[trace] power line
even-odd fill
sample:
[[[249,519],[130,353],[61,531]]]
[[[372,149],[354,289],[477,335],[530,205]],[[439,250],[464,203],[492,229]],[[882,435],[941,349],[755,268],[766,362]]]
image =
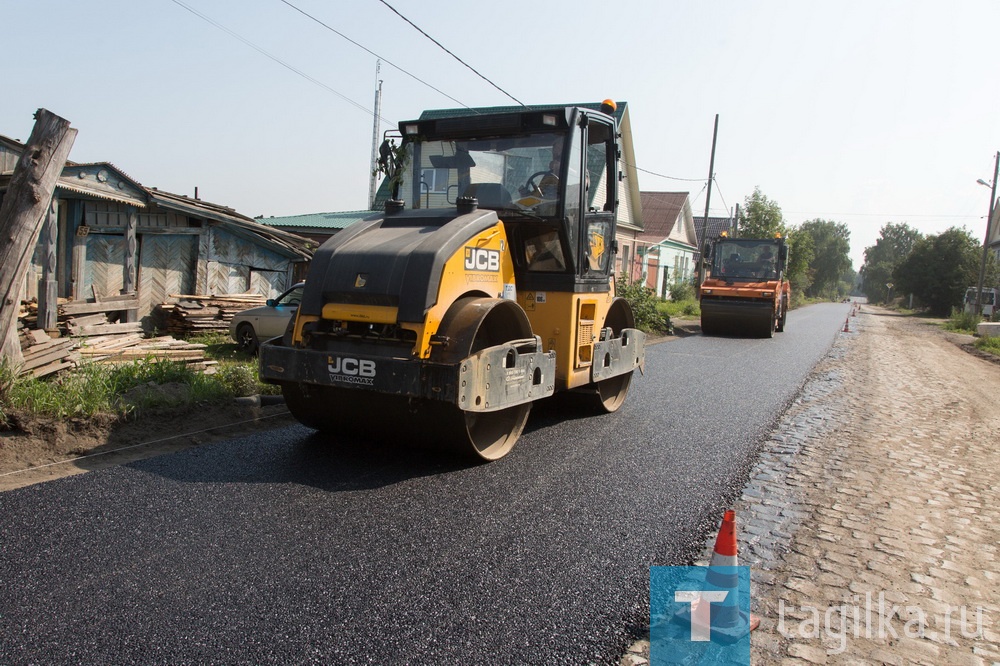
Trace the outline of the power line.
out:
[[[445,52],[452,56],[456,60],[492,86],[524,108],[528,106],[499,86],[449,50],[414,23],[409,19],[403,15],[385,0],[380,0],[385,6]]]
[[[717,191],[719,195],[720,199],[722,199],[724,206],[727,211],[730,210],[729,206],[721,192],[721,188],[720,188],[717,180],[713,174],[712,179],[716,186]]]
[[[245,44],[262,55],[317,86],[335,95],[370,116],[376,117],[374,113],[364,105],[350,98],[264,49],[236,32],[194,9],[181,0],[170,0],[175,4]],[[394,68],[476,114],[478,111],[371,50],[312,15],[286,0],[279,0],[284,4],[377,58],[381,59]],[[379,1],[432,42],[496,89],[523,107],[528,108],[525,104],[489,79],[449,50],[415,24],[384,0]],[[705,183],[701,191],[708,185],[705,178],[681,178],[658,173],[622,162],[640,171],[658,177],[676,181]],[[378,115],[380,121],[389,125],[394,124]]]
[[[310,82],[337,96],[370,116],[374,116],[373,112],[363,105],[353,100],[329,86],[284,61],[228,28],[194,9],[180,0],[170,0],[174,3],[237,39],[261,54]],[[382,117],[378,118],[387,124],[392,125]]]
[[[821,215],[829,217],[844,217],[848,216],[857,217],[905,218],[924,218],[947,219],[978,219],[986,216],[979,215],[926,214],[884,213],[836,213],[808,211],[783,211],[783,214],[808,215]]]
[[[448,94],[412,73],[398,66],[383,56],[376,53],[312,15],[293,4],[287,0],[279,0],[291,8],[330,31],[334,33],[373,56],[379,59],[422,84],[444,96],[463,107],[471,110],[471,107]]]
[[[635,165],[629,164],[623,161],[622,163],[626,165],[634,168],[638,171],[662,178],[673,180],[689,182],[706,182],[706,178],[685,178],[670,176],[658,173],[641,168]]]

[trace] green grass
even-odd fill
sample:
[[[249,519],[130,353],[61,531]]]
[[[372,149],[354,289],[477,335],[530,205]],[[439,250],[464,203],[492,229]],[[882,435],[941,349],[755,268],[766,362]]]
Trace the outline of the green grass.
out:
[[[188,342],[206,345],[205,352],[208,358],[224,362],[256,363],[255,357],[241,350],[230,336],[224,333],[206,333],[189,338]]]
[[[961,333],[974,334],[978,324],[982,319],[975,315],[967,313],[954,307],[950,318],[943,325],[944,329]]]
[[[977,339],[974,344],[976,348],[982,351],[990,353],[995,355],[1000,356],[1000,337],[983,337]]]
[[[189,369],[185,363],[140,360],[115,365],[85,364],[71,371],[46,378],[17,377],[6,363],[0,363],[0,425],[8,423],[13,415],[24,413],[53,418],[89,418],[101,415],[119,417],[140,414],[144,411],[181,408],[196,404],[219,404],[241,396],[280,393],[279,387],[260,382],[256,360],[235,348],[235,344],[220,341],[210,344],[208,356],[219,361],[215,374],[209,375]]]
[[[675,301],[665,301],[657,304],[657,310],[672,319],[699,318],[701,313],[699,302],[693,298],[689,300]]]

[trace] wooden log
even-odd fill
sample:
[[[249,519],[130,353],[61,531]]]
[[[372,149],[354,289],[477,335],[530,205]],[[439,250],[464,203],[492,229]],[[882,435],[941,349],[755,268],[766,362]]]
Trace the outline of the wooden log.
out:
[[[70,330],[77,329],[86,326],[96,325],[108,323],[107,315],[104,313],[90,315],[69,317],[66,321],[67,326]]]
[[[84,343],[85,346],[81,348],[82,350],[91,349],[107,350],[125,347],[132,345],[144,338],[142,334],[120,334],[96,337],[89,337]]]
[[[20,347],[16,334],[16,304],[19,300],[21,285],[31,259],[30,249],[37,241],[45,212],[49,207],[57,181],[64,167],[77,133],[66,120],[44,109],[39,109],[35,115],[35,124],[12,175],[0,208],[0,356],[10,359],[16,367],[21,361]]]
[[[133,350],[129,349],[116,352],[98,362],[116,362],[140,360],[149,360],[154,362],[165,361],[187,361],[191,360],[195,361],[204,359],[204,353],[200,351],[180,351],[168,353],[164,351],[155,352],[147,350],[137,349]]]
[[[47,343],[33,345],[22,351],[25,360],[44,354],[56,349],[62,349],[68,351],[73,348],[75,342],[71,339],[61,339],[59,340],[51,340]]]
[[[250,301],[263,303],[266,299],[263,295],[252,293],[245,293],[243,294],[213,295],[198,295],[176,294],[170,294],[169,297],[174,299],[199,301],[208,300],[231,301]]]

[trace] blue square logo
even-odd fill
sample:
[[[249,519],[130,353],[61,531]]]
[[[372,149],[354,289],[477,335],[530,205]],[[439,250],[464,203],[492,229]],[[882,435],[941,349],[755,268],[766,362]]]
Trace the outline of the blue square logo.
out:
[[[679,664],[750,666],[750,567],[734,566],[682,567],[655,566],[650,568],[650,660],[652,666],[665,666]]]

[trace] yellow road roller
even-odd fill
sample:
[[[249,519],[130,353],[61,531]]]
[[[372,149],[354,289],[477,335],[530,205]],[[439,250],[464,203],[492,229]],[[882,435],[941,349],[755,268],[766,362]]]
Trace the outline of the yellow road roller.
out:
[[[424,112],[418,120],[401,122],[381,146],[380,161],[389,194],[384,209],[336,234],[317,251],[309,269],[300,306],[284,335],[261,345],[260,377],[281,387],[289,409],[300,422],[334,437],[391,438],[401,443],[443,448],[486,461],[506,456],[522,433],[533,402],[566,391],[600,412],[615,412],[625,399],[634,370],[643,368],[645,335],[635,327],[632,309],[614,290],[614,259],[620,148],[613,101],[601,104],[552,107],[522,107],[499,113],[466,109]]]

